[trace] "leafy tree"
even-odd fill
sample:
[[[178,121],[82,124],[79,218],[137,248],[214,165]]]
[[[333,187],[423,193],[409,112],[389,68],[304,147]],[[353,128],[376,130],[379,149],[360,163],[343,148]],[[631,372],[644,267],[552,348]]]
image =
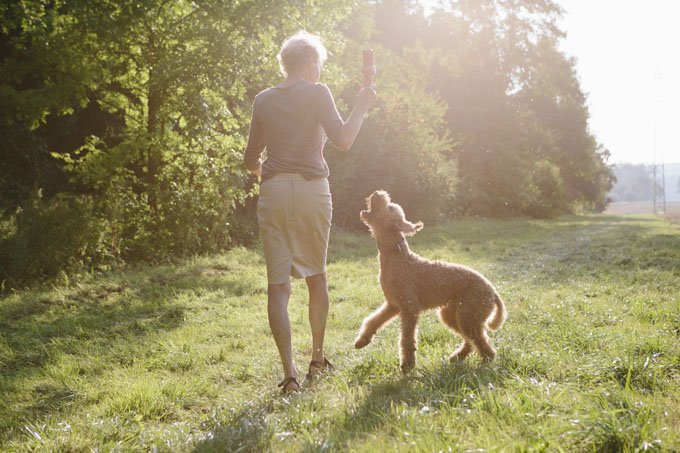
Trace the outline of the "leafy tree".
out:
[[[1,3],[2,25],[0,32],[0,132],[5,140],[0,150],[0,208],[14,210],[39,187],[46,187],[49,195],[67,186],[67,178],[59,163],[50,157],[49,153],[59,132],[68,130],[74,134],[82,133],[73,127],[77,121],[73,117],[70,123],[63,120],[88,103],[86,93],[96,79],[98,70],[75,56],[73,49],[79,44],[79,35],[72,19],[60,11],[61,3],[33,1],[15,1]],[[48,130],[40,128],[49,118],[54,127]]]
[[[377,50],[380,104],[369,116],[350,154],[327,150],[335,202],[335,223],[355,227],[366,196],[376,188],[388,189],[412,216],[430,222],[456,211],[475,214],[549,216],[578,209],[602,209],[613,181],[607,152],[589,132],[586,100],[575,73],[574,62],[558,51],[560,9],[553,0],[445,0],[429,18],[416,0],[285,0],[247,0],[236,2],[213,0],[18,0],[0,3],[0,132],[5,140],[0,155],[0,258],[27,265],[38,249],[29,247],[33,237],[52,238],[63,245],[44,255],[52,257],[25,275],[54,274],[62,263],[93,265],[110,259],[161,259],[180,254],[214,251],[252,238],[255,186],[240,164],[254,95],[280,78],[275,57],[281,40],[301,28],[324,35],[331,54],[322,80],[331,86],[345,115],[353,104],[358,84],[360,50],[369,43]],[[22,274],[19,263],[11,273]]]
[[[589,133],[587,127],[587,107],[574,72],[573,63],[556,50],[562,33],[556,25],[562,10],[552,1],[480,0],[445,1],[425,26],[408,2],[388,1],[391,16],[400,16],[399,33],[377,32],[384,45],[399,50],[412,65],[426,71],[430,90],[438,93],[447,105],[446,120],[456,144],[450,156],[458,162],[461,177],[456,203],[459,211],[487,215],[527,215],[545,216],[580,208],[603,209],[611,182],[611,173],[606,161],[608,154]],[[394,4],[401,8],[401,14],[393,12]],[[389,27],[389,21],[375,21]],[[411,36],[411,42],[404,41],[404,36]]]
[[[279,76],[275,56],[284,37],[303,27],[315,31],[328,30],[329,39],[340,44],[339,33],[333,31],[335,23],[350,13],[355,4],[337,0],[224,2],[215,0],[159,0],[142,2],[130,0],[70,0],[56,1],[22,0],[0,6],[3,17],[0,82],[0,126],[9,138],[0,167],[0,183],[3,189],[2,207],[10,212],[30,202],[30,194],[43,186],[46,198],[61,190],[93,198],[91,205],[95,217],[110,220],[108,231],[112,255],[130,259],[151,259],[221,249],[239,237],[235,207],[248,196],[247,176],[240,165],[253,96]]]

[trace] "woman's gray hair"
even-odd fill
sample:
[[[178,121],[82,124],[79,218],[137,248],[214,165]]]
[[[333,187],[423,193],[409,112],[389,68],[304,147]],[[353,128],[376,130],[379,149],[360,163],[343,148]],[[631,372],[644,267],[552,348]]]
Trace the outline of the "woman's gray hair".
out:
[[[282,74],[286,76],[291,72],[301,69],[311,59],[317,60],[323,65],[327,58],[327,51],[322,42],[320,36],[313,35],[303,30],[301,30],[284,41],[277,57]]]

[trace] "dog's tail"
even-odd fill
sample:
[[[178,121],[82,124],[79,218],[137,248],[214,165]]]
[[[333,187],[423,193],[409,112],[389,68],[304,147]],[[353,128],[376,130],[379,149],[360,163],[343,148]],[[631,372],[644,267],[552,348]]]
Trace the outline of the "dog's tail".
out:
[[[503,324],[507,317],[507,312],[504,303],[500,297],[496,292],[494,295],[495,299],[494,302],[496,307],[494,316],[492,320],[488,324],[489,329],[495,331],[499,329]]]

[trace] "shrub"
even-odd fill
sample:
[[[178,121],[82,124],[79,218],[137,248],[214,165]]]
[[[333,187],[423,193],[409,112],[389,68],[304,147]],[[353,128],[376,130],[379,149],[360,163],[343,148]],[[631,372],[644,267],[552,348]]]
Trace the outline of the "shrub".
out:
[[[43,198],[41,191],[37,191],[13,216],[3,222],[4,235],[0,235],[0,281],[5,282],[4,286],[20,286],[34,279],[52,278],[63,272],[68,272],[80,268],[89,268],[111,262],[116,258],[117,252],[111,241],[109,222],[95,215],[93,202],[89,197],[60,194],[51,199]]]

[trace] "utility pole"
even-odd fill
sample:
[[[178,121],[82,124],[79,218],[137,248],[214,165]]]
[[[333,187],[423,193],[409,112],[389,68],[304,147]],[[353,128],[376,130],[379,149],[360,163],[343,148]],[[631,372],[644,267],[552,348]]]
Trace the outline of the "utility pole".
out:
[[[665,178],[665,166],[663,158],[663,154],[662,153],[661,170],[661,180],[662,202],[662,212],[665,213],[666,211],[666,199]]]
[[[661,154],[659,165],[656,158],[653,164],[653,213],[658,214],[662,214],[666,212],[665,174],[665,163],[662,155]]]
[[[654,76],[654,85],[655,92],[654,101],[653,124],[653,214],[665,213],[666,209],[665,180],[665,169],[661,136],[661,122],[658,116],[660,111],[660,104],[664,101],[659,90],[662,75],[657,67]],[[660,162],[659,172],[656,171]]]
[[[656,214],[657,212],[657,182],[656,161],[656,155],[653,164],[653,196],[653,213]]]

